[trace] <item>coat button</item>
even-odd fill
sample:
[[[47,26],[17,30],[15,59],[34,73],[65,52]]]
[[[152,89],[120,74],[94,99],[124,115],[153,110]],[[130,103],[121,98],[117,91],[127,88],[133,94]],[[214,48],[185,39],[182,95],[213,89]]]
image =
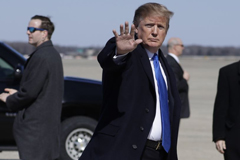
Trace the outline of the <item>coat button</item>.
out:
[[[149,113],[149,109],[147,108],[145,109],[146,113]]]
[[[140,130],[143,131],[144,131],[144,127],[140,127]]]
[[[133,149],[137,149],[137,145],[133,144],[135,145],[132,145]]]

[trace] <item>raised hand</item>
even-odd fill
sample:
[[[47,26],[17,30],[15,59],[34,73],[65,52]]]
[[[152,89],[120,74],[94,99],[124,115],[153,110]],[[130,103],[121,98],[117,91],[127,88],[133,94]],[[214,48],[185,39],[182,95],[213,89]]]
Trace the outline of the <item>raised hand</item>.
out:
[[[134,50],[137,46],[139,44],[142,42],[142,39],[137,39],[135,40],[134,36],[135,32],[135,28],[134,24],[131,25],[131,29],[129,34],[129,26],[128,22],[125,22],[125,29],[121,23],[120,28],[120,34],[119,36],[116,30],[113,30],[113,34],[115,35],[117,48],[117,54],[119,55],[128,53]]]

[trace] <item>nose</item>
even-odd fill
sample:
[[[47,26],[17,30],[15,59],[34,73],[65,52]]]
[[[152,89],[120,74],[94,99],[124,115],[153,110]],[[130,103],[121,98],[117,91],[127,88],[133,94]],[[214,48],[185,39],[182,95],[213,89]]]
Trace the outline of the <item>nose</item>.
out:
[[[152,34],[153,36],[157,36],[158,32],[158,28],[155,24],[155,26],[153,26],[152,30]]]
[[[26,32],[27,35],[30,35],[30,31],[28,29]]]

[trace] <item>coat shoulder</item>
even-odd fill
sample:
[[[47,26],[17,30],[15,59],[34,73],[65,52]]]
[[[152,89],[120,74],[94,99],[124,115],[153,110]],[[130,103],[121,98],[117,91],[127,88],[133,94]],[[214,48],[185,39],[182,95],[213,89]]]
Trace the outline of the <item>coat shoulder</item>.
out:
[[[173,65],[177,63],[175,59],[171,56],[169,55],[166,56],[167,62],[171,65]]]
[[[236,72],[236,70],[240,69],[239,66],[240,68],[240,61],[236,62],[235,62],[227,65],[221,68],[220,68],[219,72],[221,73],[225,73],[228,72],[226,73],[231,72],[233,71]]]
[[[48,61],[51,60],[49,61],[55,60],[61,57],[60,56],[60,55],[58,51],[52,46],[48,47],[46,47],[38,49],[34,54],[34,57],[40,60]]]

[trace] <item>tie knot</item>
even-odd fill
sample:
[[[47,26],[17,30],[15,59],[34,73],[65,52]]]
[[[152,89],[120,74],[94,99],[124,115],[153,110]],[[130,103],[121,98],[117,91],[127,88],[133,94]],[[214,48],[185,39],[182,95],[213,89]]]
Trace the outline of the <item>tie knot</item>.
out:
[[[152,58],[153,61],[157,61],[156,60],[158,61],[158,54],[157,56],[156,52]]]

